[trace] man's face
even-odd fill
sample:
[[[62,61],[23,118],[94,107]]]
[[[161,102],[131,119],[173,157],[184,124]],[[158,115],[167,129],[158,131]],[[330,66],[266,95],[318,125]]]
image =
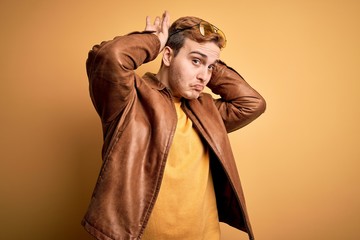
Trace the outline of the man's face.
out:
[[[199,43],[189,39],[185,39],[183,47],[181,48],[176,56],[172,58],[169,67],[168,86],[172,92],[173,96],[177,98],[196,99],[204,89],[211,77],[214,67],[220,56],[220,49],[214,42],[209,42]]]

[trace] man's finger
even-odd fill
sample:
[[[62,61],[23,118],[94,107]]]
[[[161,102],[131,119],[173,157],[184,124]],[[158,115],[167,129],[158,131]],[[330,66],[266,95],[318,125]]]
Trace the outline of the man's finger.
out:
[[[154,25],[159,26],[160,24],[160,17],[157,16],[154,22]]]
[[[146,18],[146,30],[150,25],[151,27],[151,19],[148,15]]]
[[[166,10],[163,14],[162,25],[162,27],[161,25],[163,31],[167,31],[165,32],[167,33],[169,26],[169,15],[167,11]]]

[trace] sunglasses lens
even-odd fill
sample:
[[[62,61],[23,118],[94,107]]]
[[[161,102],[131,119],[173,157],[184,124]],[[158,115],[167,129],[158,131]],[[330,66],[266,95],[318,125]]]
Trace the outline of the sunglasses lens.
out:
[[[200,23],[199,26],[200,33],[204,36],[206,36],[213,33],[217,34],[224,40],[224,44],[226,44],[226,38],[224,33],[219,29],[211,24],[207,22],[204,21]]]
[[[200,24],[200,28],[199,26],[201,34],[204,36],[208,35],[212,33],[216,33],[213,28],[209,23],[205,22],[201,22]]]
[[[225,35],[221,30],[217,30],[217,34],[224,40],[224,44],[226,44],[226,39]]]
[[[200,33],[204,36],[206,36],[206,34],[204,26],[202,23],[200,23],[199,28]]]

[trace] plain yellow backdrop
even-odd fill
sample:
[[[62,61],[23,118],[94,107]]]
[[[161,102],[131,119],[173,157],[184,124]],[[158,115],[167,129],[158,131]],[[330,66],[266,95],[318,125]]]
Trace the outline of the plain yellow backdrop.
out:
[[[95,44],[135,30],[144,30],[146,14],[155,17],[167,9],[173,20],[186,15],[195,15],[210,21],[224,31],[228,39],[227,47],[222,51],[222,60],[239,71],[247,81],[267,99],[267,111],[252,124],[230,135],[247,201],[248,208],[256,238],[260,240],[341,240],[360,240],[360,190],[359,186],[360,134],[360,76],[360,2],[356,0],[231,0],[213,1],[207,0],[97,1],[37,0],[29,1],[5,0],[0,3],[1,50],[0,57],[0,160],[0,238],[8,240],[50,239],[54,240],[81,240],[92,239],[79,224],[89,202],[101,162],[101,148],[102,138],[100,122],[90,101],[85,66],[88,51]],[[245,234],[222,224],[223,240],[235,240],[248,239]],[[139,73],[158,70],[158,60],[140,68]]]

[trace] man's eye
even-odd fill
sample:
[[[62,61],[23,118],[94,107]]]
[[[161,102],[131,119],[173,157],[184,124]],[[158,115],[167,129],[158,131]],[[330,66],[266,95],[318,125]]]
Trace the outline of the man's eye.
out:
[[[192,60],[194,64],[198,64],[197,65],[201,63],[202,62],[198,59],[194,59]]]
[[[215,67],[214,65],[209,65],[208,68],[210,71],[213,71]]]

